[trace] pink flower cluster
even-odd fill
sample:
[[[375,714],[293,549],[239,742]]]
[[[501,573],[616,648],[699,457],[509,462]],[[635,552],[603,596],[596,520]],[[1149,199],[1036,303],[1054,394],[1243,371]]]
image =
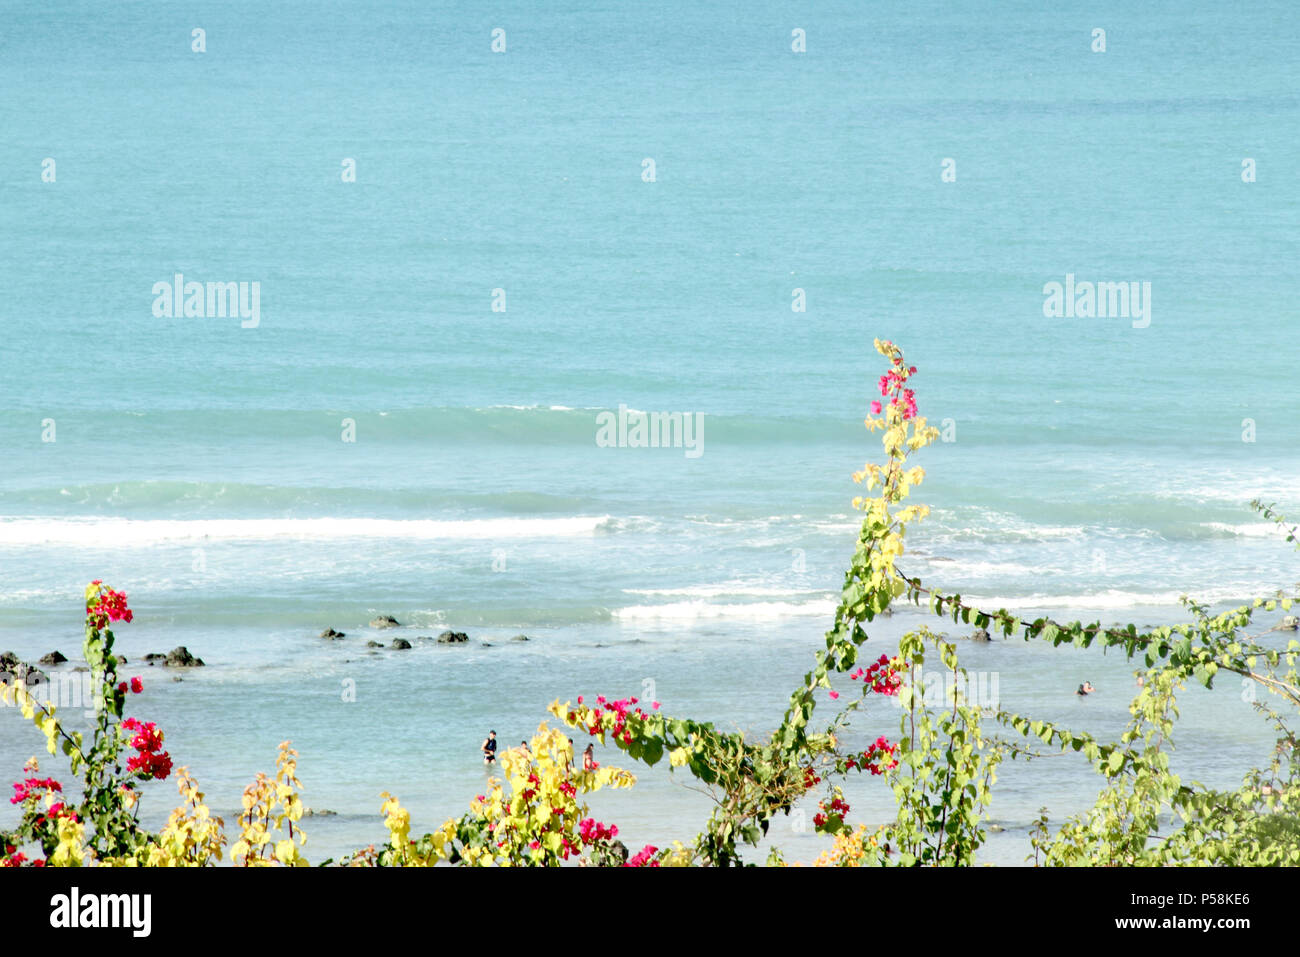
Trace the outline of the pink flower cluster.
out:
[[[168,753],[160,750],[163,739],[162,733],[153,722],[142,723],[132,717],[122,722],[122,727],[127,730],[136,732],[130,743],[139,753],[130,758],[127,763],[128,770],[161,780],[168,776],[172,767],[172,761]]]
[[[0,858],[0,867],[18,867],[23,865],[28,860],[25,854],[18,852],[14,845],[5,845],[5,855]],[[37,867],[45,867],[45,859],[38,859],[32,862],[32,866]]]
[[[655,858],[659,850],[654,845],[646,845],[626,862],[621,866],[628,867],[660,867],[659,863]]]
[[[39,827],[48,820],[53,821],[61,817],[66,817],[76,821],[77,817],[76,813],[66,807],[63,802],[58,802],[50,806],[47,812],[36,817],[34,824]]]
[[[636,697],[610,702],[602,695],[597,697],[597,705],[593,707],[589,706],[585,721],[588,733],[594,735],[604,732],[611,734],[614,740],[629,745],[633,739],[633,729],[628,726],[629,717],[639,722],[645,721],[649,716],[640,708]],[[569,722],[577,722],[578,713],[570,711],[568,715]],[[612,726],[605,727],[604,720],[607,715],[613,716]],[[577,700],[578,705],[583,705],[583,697],[579,696]],[[657,709],[660,703],[654,702],[651,706]]]
[[[23,781],[13,783],[15,794],[11,799],[11,804],[22,804],[30,801],[34,804],[43,794],[57,792],[62,793],[61,783],[52,778],[39,779],[34,777],[29,777]],[[63,801],[53,803],[45,812],[37,815],[33,822],[34,826],[39,827],[48,821],[53,821],[63,816],[77,820],[76,813],[67,808]],[[11,848],[5,855],[11,859],[16,856],[17,863],[5,862],[5,866],[16,866],[26,859]]]
[[[579,821],[579,834],[582,841],[588,845],[596,841],[607,841],[612,840],[617,836],[618,828],[614,825],[607,826],[590,818]]]
[[[901,408],[903,420],[912,419],[917,413],[914,391],[903,386],[909,378],[917,372],[916,366],[904,368],[901,355],[895,355],[893,359],[893,369],[881,376],[878,383],[881,396],[890,399],[890,406]],[[871,402],[871,410],[873,414],[880,414],[882,407],[881,401]]]
[[[906,663],[901,663],[895,668],[888,656],[882,654],[880,658],[867,669],[859,668],[850,674],[850,680],[862,679],[865,686],[869,686],[871,691],[888,696],[896,696],[901,685],[902,681],[899,671],[906,670]]]
[[[879,775],[897,766],[898,762],[894,755],[898,747],[896,743],[892,744],[882,735],[867,749],[859,756],[851,756],[846,760],[846,769],[858,768],[869,771],[872,775]]]
[[[41,779],[35,778],[28,778],[22,782],[15,782],[12,786],[16,793],[11,799],[11,804],[18,804],[37,797],[44,791],[62,791],[61,784],[52,778]]]
[[[839,797],[835,797],[829,803],[825,801],[821,802],[822,813],[818,813],[814,818],[814,826],[819,829],[825,825],[830,817],[836,817],[842,821],[847,815],[851,807]]]
[[[102,580],[95,580],[92,584],[99,587],[98,594],[86,604],[88,619],[95,628],[101,630],[108,627],[109,622],[123,620],[129,623],[133,620],[133,613],[127,606],[127,595],[102,586]]]

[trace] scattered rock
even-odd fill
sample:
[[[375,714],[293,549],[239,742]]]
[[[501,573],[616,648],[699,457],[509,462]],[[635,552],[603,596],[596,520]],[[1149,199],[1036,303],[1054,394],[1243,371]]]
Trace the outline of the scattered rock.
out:
[[[22,661],[12,652],[6,652],[0,655],[0,676],[10,677],[29,685],[46,679],[46,675],[38,669]]]
[[[369,640],[365,643],[367,648],[379,648],[383,647],[383,643],[373,640]]]
[[[167,654],[151,653],[144,656],[144,662],[151,666],[167,663]]]
[[[328,809],[324,809],[318,810],[309,808],[304,811],[304,816],[318,816],[322,817],[331,816],[337,816],[338,812]]]
[[[492,647],[494,646],[490,643],[486,642],[481,642],[481,647]]]
[[[523,634],[519,634],[509,639],[514,642],[526,642],[530,640],[529,637]]]
[[[185,646],[178,646],[165,655],[165,665],[172,667],[201,667],[205,664],[201,659],[191,654]]]
[[[337,631],[331,627],[321,632],[319,637],[323,639],[336,640],[341,639],[345,637],[345,633]]]
[[[1279,627],[1286,630],[1296,630],[1300,629],[1300,617],[1293,615],[1288,615],[1283,618]]]
[[[399,622],[391,616],[383,615],[372,619],[369,623],[369,627],[377,629],[382,629],[396,627],[400,626]]]
[[[39,659],[39,664],[48,666],[52,666],[64,663],[68,660],[63,654],[56,650],[45,655]]]
[[[978,628],[970,635],[970,640],[975,641],[986,642],[991,641],[991,637],[988,631],[983,628]]]
[[[461,632],[455,632],[450,630],[442,633],[437,639],[438,643],[443,643],[447,644],[454,643],[464,643],[468,641],[468,634]]]
[[[1005,830],[1002,826],[995,824],[990,824],[988,828],[989,832],[994,833],[1000,833]]]
[[[412,648],[410,641],[402,638],[398,638],[393,641],[391,647],[396,650],[408,650]]]

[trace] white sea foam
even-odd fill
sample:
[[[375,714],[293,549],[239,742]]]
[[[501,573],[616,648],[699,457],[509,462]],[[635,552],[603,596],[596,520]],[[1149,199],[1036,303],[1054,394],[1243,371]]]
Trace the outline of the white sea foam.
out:
[[[1280,542],[1285,542],[1287,532],[1295,522],[1286,523],[1285,529],[1268,520],[1244,523],[1228,523],[1214,522],[1202,523],[1202,527],[1240,537],[1255,538],[1275,538]]]
[[[90,547],[132,547],[166,542],[225,541],[381,539],[428,540],[495,540],[589,536],[610,521],[609,515],[556,518],[503,518],[464,520],[404,520],[361,518],[138,520],[107,518],[0,518],[0,546],[63,545]]]
[[[1034,566],[1013,562],[1000,562],[981,560],[971,560],[951,559],[940,556],[927,556],[913,555],[919,560],[933,566],[935,575],[951,575],[955,574],[976,575],[1040,575],[1046,572],[1054,572],[1060,570],[1039,566]]]
[[[837,605],[834,601],[821,599],[798,602],[782,602],[714,603],[698,601],[624,607],[613,611],[614,618],[622,620],[636,620],[659,619],[690,621],[705,619],[735,619],[768,620],[805,616],[832,616]]]
[[[807,596],[817,593],[804,589],[775,587],[761,583],[734,580],[728,582],[671,588],[649,589],[624,589],[624,593],[655,597],[690,597],[708,599],[726,596],[761,597],[782,597]]]
[[[1014,597],[998,596],[985,597],[968,593],[962,594],[963,602],[987,611],[1003,608],[1010,610],[1024,609],[1069,611],[1075,609],[1087,610],[1094,609],[1099,610],[1144,607],[1176,607],[1183,592],[1170,590],[1158,592],[1134,592],[1110,589],[1092,594],[1040,594]],[[1222,586],[1187,593],[1190,598],[1208,604],[1231,602],[1244,602],[1255,594],[1248,585]]]

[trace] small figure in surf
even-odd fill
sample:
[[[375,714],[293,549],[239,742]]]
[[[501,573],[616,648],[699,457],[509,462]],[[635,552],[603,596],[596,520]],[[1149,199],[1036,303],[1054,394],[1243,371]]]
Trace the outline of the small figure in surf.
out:
[[[493,729],[482,744],[481,749],[485,766],[490,766],[494,764],[496,759],[495,754],[497,748],[496,733]]]
[[[593,771],[597,769],[598,765],[594,758],[593,745],[589,743],[583,753],[583,771]]]
[[[1082,697],[1094,692],[1095,689],[1088,680],[1079,686],[1076,695]]]

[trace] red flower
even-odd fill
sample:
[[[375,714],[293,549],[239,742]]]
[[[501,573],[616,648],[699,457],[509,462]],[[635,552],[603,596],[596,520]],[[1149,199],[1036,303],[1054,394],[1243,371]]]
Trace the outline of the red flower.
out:
[[[168,776],[172,767],[172,762],[168,753],[160,750],[163,740],[163,735],[153,722],[142,723],[133,718],[128,718],[120,724],[125,729],[136,732],[130,743],[139,753],[128,759],[127,766],[128,770],[161,780]]]
[[[101,630],[106,628],[111,621],[125,621],[129,623],[133,620],[133,613],[127,606],[127,597],[124,593],[103,587],[100,581],[92,582],[98,589],[98,594],[87,603],[87,617],[94,628]]]
[[[658,861],[653,859],[659,850],[654,845],[646,845],[635,855],[621,866],[628,867],[640,867],[644,866],[659,867]]]

